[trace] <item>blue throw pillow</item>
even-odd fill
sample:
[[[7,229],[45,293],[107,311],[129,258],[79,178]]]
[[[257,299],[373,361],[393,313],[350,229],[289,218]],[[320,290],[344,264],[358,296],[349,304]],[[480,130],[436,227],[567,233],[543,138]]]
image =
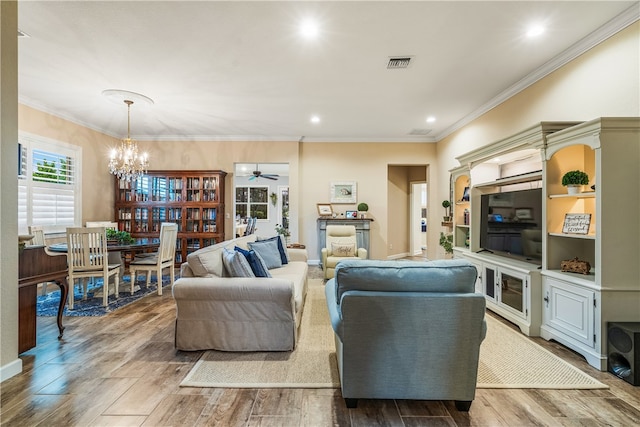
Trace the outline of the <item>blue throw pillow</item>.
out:
[[[269,238],[265,238],[257,237],[257,241],[276,241],[282,264],[288,264],[289,260],[288,251],[287,253],[286,245],[284,241],[284,236],[279,235]]]
[[[248,245],[250,249],[255,251],[264,261],[268,269],[277,268],[282,267],[282,262],[279,250],[277,244],[276,240],[263,240],[261,241],[249,242]]]
[[[247,260],[241,253],[227,249],[228,248],[223,248],[222,258],[224,266],[231,277],[256,277],[252,270]]]
[[[240,253],[245,257],[249,264],[256,278],[257,277],[272,277],[263,259],[253,250],[246,250],[236,246],[234,250]]]

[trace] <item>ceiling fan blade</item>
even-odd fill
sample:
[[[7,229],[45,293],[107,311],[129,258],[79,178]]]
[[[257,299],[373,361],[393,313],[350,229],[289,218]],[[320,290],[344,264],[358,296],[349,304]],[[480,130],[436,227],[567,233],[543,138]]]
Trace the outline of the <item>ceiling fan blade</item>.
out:
[[[274,175],[261,175],[261,177],[272,180],[278,180],[278,178]]]
[[[258,177],[255,175],[252,176],[248,178],[249,181],[254,180]]]

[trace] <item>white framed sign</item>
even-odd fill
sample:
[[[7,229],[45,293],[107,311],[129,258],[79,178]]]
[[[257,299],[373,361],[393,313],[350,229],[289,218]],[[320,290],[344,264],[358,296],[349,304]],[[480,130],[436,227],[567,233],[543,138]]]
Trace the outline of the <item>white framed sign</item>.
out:
[[[574,213],[567,213],[564,220],[562,232],[566,234],[588,234],[589,228],[590,226],[591,214],[582,213],[578,214]]]

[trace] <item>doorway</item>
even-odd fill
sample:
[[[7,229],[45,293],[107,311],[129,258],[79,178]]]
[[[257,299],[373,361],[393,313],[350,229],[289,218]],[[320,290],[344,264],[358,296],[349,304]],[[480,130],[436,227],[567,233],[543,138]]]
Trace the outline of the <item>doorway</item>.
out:
[[[410,255],[416,257],[422,257],[426,258],[427,248],[427,187],[426,182],[411,182],[410,213],[409,239],[410,243]]]

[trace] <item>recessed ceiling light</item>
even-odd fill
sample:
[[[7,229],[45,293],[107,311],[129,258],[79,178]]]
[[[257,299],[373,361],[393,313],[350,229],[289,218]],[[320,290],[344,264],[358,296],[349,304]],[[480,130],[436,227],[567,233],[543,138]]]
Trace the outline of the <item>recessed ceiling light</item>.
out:
[[[317,38],[319,31],[318,25],[314,20],[307,19],[301,23],[300,28],[300,32],[303,37],[310,39]]]
[[[320,121],[320,117],[316,115],[315,115],[311,117],[310,121],[313,123],[319,123]]]
[[[544,33],[545,29],[543,26],[539,25],[535,25],[531,27],[530,27],[526,34],[529,37],[536,37]]]
[[[436,118],[433,116],[429,116],[428,118],[427,116],[426,122],[428,123],[432,123],[436,121]]]

